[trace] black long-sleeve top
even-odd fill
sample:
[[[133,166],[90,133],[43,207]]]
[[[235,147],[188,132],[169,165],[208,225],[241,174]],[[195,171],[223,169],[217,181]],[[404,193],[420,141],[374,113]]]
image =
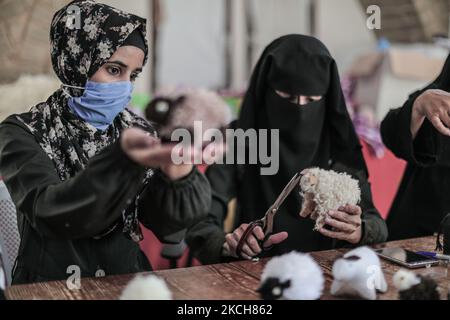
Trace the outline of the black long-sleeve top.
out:
[[[411,95],[403,107],[391,110],[383,121],[381,127],[381,131],[384,143],[398,157],[407,161],[407,166],[398,191],[387,220],[390,240],[395,240],[419,237],[432,235],[438,231],[441,220],[450,212],[450,198],[447,193],[450,189],[450,138],[439,133],[427,119],[424,123],[414,140],[410,130],[413,105],[416,99],[425,91],[436,86],[432,84],[429,86]]]
[[[122,211],[133,202],[142,185],[143,178],[146,170],[128,158],[121,148],[119,142],[112,144],[91,158],[86,168],[72,178],[62,182],[59,177],[51,160],[36,141],[33,135],[14,117],[9,117],[0,126],[0,172],[16,206],[21,243],[13,279],[14,284],[67,279],[73,272],[73,266],[78,267],[82,277],[92,277],[101,274],[109,275],[142,272],[152,269],[137,243],[125,237],[120,224],[122,220]],[[206,178],[194,168],[190,175],[178,181],[171,181],[162,172],[157,171],[142,194],[139,203],[139,219],[142,224],[153,231],[159,239],[174,242],[181,241],[184,236],[183,230],[205,217],[210,205],[210,187]],[[97,237],[112,229],[110,233],[102,237]]]

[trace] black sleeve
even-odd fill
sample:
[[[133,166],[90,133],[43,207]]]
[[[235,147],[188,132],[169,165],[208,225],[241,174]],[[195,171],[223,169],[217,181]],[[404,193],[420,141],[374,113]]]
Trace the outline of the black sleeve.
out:
[[[375,207],[373,203],[370,183],[369,183],[367,175],[364,170],[357,171],[349,168],[341,164],[335,164],[332,169],[338,172],[346,172],[352,175],[356,179],[358,179],[361,192],[361,201],[359,205],[362,210],[362,227],[363,229],[362,238],[358,246],[369,245],[386,242],[388,235],[388,231],[386,223]],[[349,247],[348,243],[344,243],[339,241],[336,247],[344,246]]]
[[[36,141],[33,135],[19,125],[12,123],[2,123],[0,127],[0,171],[18,211],[22,212],[33,227],[42,235],[53,238],[74,239],[95,236],[112,226],[121,216],[121,212],[136,194],[143,177],[145,170],[130,160],[122,150],[119,143],[112,144],[90,160],[85,169],[81,171],[75,176],[62,182],[57,173],[53,163]]]
[[[388,231],[386,223],[377,210],[373,204],[370,184],[366,178],[360,183],[361,193],[361,204],[360,204],[362,211],[362,227],[363,229],[362,238],[359,245],[371,245],[387,241],[388,235]]]
[[[412,110],[415,100],[425,91],[432,88],[435,85],[430,85],[424,89],[416,92],[409,97],[408,101],[400,108],[391,110],[382,122],[381,127],[381,132],[384,144],[398,157],[414,165],[424,167],[437,164],[443,152],[442,143],[444,138],[433,126],[426,118],[414,141],[411,132],[411,126]]]
[[[197,223],[205,218],[211,205],[211,189],[208,181],[204,175],[199,172],[195,167],[188,176],[178,181],[172,181],[165,176],[160,170],[156,171],[139,204],[140,222],[155,233],[159,240],[168,243],[180,243],[185,237],[186,229],[192,225]]]
[[[236,166],[225,164],[215,164],[208,168],[206,175],[211,185],[212,193],[212,200],[207,218],[192,226],[188,231],[186,240],[195,257],[205,264],[212,264],[222,262],[222,248],[225,241],[224,222],[226,218],[228,210],[228,205],[231,200],[236,197],[237,189]]]

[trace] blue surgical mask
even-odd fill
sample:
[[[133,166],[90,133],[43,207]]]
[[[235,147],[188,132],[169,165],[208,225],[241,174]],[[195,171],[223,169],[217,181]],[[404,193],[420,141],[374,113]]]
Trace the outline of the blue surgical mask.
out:
[[[103,131],[107,129],[112,124],[114,120],[126,107],[130,101],[132,92],[134,88],[133,84],[129,81],[125,81],[104,83],[100,83],[92,81],[87,81],[86,86],[79,89],[84,89],[83,95],[79,97],[71,97],[68,102],[69,107],[82,119],[89,123],[96,128]],[[73,87],[71,86],[64,85],[68,87]]]

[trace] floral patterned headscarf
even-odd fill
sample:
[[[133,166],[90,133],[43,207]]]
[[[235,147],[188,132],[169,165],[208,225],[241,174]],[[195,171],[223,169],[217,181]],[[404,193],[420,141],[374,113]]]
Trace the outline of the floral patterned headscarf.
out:
[[[142,33],[144,40],[146,35],[146,20],[142,18],[90,0],[72,2],[57,12],[53,17],[50,34],[51,46],[51,58],[54,71],[64,85],[82,87],[128,38],[133,31],[138,30]],[[81,89],[62,87],[51,95],[46,102],[36,105],[27,113],[17,116],[35,137],[37,141],[52,161],[59,176],[62,181],[72,177],[85,168],[90,158],[97,154],[103,149],[117,140],[124,129],[131,127],[138,127],[155,135],[154,130],[147,121],[139,117],[127,109],[120,113],[106,131],[100,131],[74,114],[68,106],[68,99],[72,96],[79,96],[83,93]],[[124,233],[137,242],[142,240],[136,209],[131,207],[123,212]],[[147,184],[152,174],[150,169],[143,184]],[[146,55],[144,64],[148,55],[148,46],[145,39]],[[76,24],[77,18],[80,23]]]

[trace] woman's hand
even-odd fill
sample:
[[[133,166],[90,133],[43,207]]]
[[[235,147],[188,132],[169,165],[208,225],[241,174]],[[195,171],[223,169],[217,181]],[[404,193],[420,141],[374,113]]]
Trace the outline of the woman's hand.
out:
[[[261,227],[256,227],[253,232],[248,238],[242,249],[242,254],[243,258],[250,260],[261,253],[262,249],[259,245],[257,240],[262,241],[264,240],[265,236]],[[223,246],[222,254],[225,256],[229,256],[239,258],[236,253],[236,249],[241,238],[244,233],[249,225],[247,224],[243,224],[232,233],[226,235],[226,240]],[[264,248],[269,248],[274,245],[278,244],[282,242],[288,238],[288,232],[282,232],[273,235],[263,244]]]
[[[326,225],[332,226],[333,230],[331,231],[326,229],[323,227],[318,231],[324,236],[339,240],[346,241],[352,244],[357,244],[361,241],[362,235],[362,218],[361,220],[362,211],[359,206],[355,206],[347,205],[347,206],[339,208],[339,211],[331,211],[328,213],[329,217],[325,221]]]
[[[121,140],[121,146],[123,150],[128,156],[132,160],[144,167],[153,168],[160,168],[171,180],[177,180],[187,176],[193,169],[193,164],[187,164],[175,165],[172,160],[172,155],[175,145],[171,144],[161,144],[160,140],[150,135],[141,129],[131,128],[126,130],[122,133]],[[187,152],[191,152],[190,157],[195,155],[194,149],[191,149]],[[184,152],[182,149],[178,152]]]
[[[411,132],[414,140],[425,119],[428,119],[439,132],[444,135],[450,136],[450,93],[442,90],[434,89],[430,89],[421,94],[416,100],[413,105],[411,124]]]

